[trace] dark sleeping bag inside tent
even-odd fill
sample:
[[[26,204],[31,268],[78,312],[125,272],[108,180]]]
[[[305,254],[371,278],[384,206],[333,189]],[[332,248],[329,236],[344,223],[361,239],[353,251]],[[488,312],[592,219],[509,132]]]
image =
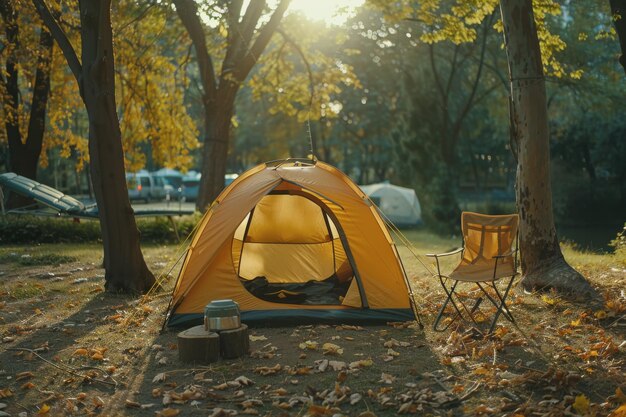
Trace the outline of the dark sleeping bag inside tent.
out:
[[[266,277],[259,276],[251,280],[241,279],[242,283],[249,292],[261,299],[272,302],[292,304],[331,305],[341,303],[350,285],[350,281],[341,282],[334,273],[332,276],[324,280],[311,280],[301,283],[269,283]]]

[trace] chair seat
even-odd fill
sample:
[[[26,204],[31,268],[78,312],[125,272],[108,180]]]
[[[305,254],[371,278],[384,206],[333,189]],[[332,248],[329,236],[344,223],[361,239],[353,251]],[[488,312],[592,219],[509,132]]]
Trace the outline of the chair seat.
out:
[[[495,260],[487,260],[481,259],[471,263],[464,260],[459,264],[449,276],[452,279],[467,282],[485,282],[492,281],[494,277],[494,272]],[[507,277],[512,277],[515,273],[513,256],[499,259],[495,275],[495,279]]]

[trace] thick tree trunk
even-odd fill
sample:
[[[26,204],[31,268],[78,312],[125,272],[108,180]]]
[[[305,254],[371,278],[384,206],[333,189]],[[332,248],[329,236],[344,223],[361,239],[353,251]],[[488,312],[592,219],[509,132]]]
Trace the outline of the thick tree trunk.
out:
[[[199,211],[204,211],[214,200],[224,188],[224,177],[226,173],[226,167],[229,145],[231,120],[234,113],[234,103],[237,87],[231,86],[218,90],[215,102],[215,108],[210,104],[205,105],[205,138],[203,146],[203,156],[202,173],[196,206]]]
[[[554,288],[563,293],[579,296],[592,296],[593,290],[585,278],[566,263],[560,249],[553,218],[550,170],[549,135],[545,83],[542,66],[541,57],[531,0],[501,0],[500,4],[511,83],[512,111],[512,118],[517,157],[516,197],[520,221],[520,238],[521,264],[523,277],[522,284],[526,289],[541,289]]]
[[[82,92],[89,119],[89,139],[90,167],[96,200],[98,207],[104,248],[105,288],[111,292],[129,292],[144,293],[155,283],[154,277],[147,267],[140,249],[139,235],[133,211],[129,201],[125,177],[124,158],[118,117],[116,113],[112,32],[110,21],[110,1],[94,2],[90,0],[81,0],[79,4],[81,20],[82,60]]]

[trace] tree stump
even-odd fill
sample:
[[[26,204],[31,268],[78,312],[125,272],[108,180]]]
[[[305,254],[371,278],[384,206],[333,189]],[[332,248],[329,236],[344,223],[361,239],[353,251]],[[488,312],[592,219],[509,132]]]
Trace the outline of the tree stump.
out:
[[[177,335],[178,345],[179,359],[183,362],[210,363],[215,362],[219,359],[220,345],[220,338],[218,334],[213,332],[209,332],[205,330],[203,325],[199,325],[181,332]]]
[[[249,344],[248,325],[242,324],[239,328],[235,329],[218,331],[220,342],[220,353],[223,358],[228,359],[241,358],[249,352]]]

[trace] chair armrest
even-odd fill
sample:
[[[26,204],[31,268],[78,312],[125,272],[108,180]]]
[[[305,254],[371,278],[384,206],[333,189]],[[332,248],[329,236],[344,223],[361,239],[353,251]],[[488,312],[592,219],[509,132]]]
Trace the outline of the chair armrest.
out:
[[[465,249],[462,247],[453,251],[445,253],[437,254],[427,254],[424,256],[431,257],[435,257],[435,258],[447,256],[456,254],[463,251]]]
[[[500,259],[505,258],[511,256],[518,251],[518,248],[513,249],[515,250],[511,250],[501,255],[497,255],[492,257],[492,259]]]

